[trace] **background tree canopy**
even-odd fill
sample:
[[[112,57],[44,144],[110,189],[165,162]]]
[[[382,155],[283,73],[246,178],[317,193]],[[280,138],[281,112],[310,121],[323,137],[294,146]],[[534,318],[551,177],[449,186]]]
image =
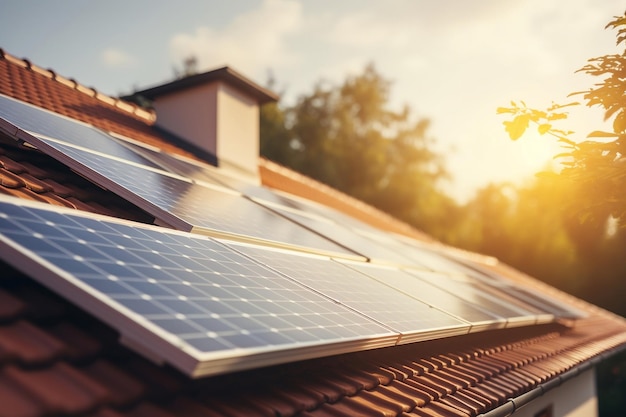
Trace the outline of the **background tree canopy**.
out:
[[[263,106],[261,122],[261,152],[264,156],[355,197],[435,235],[439,234],[449,213],[454,207],[452,200],[441,191],[439,185],[448,175],[444,167],[442,157],[433,150],[434,139],[428,136],[429,119],[414,120],[408,107],[396,112],[389,107],[390,83],[370,64],[358,75],[350,76],[340,85],[318,82],[309,95],[301,95],[293,106],[285,108],[275,105]]]
[[[440,184],[448,178],[442,156],[433,150],[434,140],[428,135],[429,119],[414,119],[408,107],[396,112],[389,108],[390,83],[369,64],[360,75],[347,77],[341,86],[318,82],[310,94],[301,96],[293,106],[267,105],[261,109],[261,149],[264,156],[327,184],[377,207],[450,244],[493,256],[548,283],[626,317],[626,255],[626,111],[626,51],[620,55],[607,55],[591,59],[580,71],[602,80],[588,90],[580,93],[588,106],[601,106],[612,123],[612,131],[593,131],[582,141],[574,141],[572,132],[556,127],[567,119],[567,108],[580,103],[556,104],[545,110],[532,109],[520,101],[496,110],[510,118],[504,122],[506,132],[513,141],[521,138],[530,126],[562,143],[566,149],[559,157],[565,167],[558,173],[543,173],[521,185],[491,184],[478,191],[468,203],[460,205],[440,190]],[[626,408],[626,358],[618,357],[599,369],[600,416],[621,416]],[[618,30],[617,45],[626,44],[626,13],[608,23],[607,28]]]
[[[512,115],[512,119],[504,122],[505,128],[511,139],[516,140],[521,137],[532,123],[542,135],[548,134],[562,143],[565,150],[559,157],[564,167],[555,180],[577,184],[579,190],[571,204],[579,213],[582,221],[603,222],[610,216],[618,221],[622,226],[626,226],[626,194],[624,190],[626,186],[626,50],[620,54],[606,55],[590,59],[579,71],[601,79],[599,83],[594,84],[589,90],[570,94],[570,96],[582,96],[588,107],[600,106],[605,112],[605,121],[612,121],[612,131],[597,130],[589,133],[586,140],[572,140],[573,131],[555,128],[556,121],[567,119],[567,113],[563,111],[564,107],[580,104],[576,102],[563,105],[554,105],[545,110],[538,110],[526,107],[525,103],[512,102],[510,107],[497,108],[499,113]],[[626,44],[626,14],[614,17],[605,28],[617,30],[617,46]]]

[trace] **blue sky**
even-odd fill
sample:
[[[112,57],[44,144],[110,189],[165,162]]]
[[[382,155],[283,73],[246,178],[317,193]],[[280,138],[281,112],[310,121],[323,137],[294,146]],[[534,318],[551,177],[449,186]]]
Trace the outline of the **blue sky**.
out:
[[[202,71],[227,64],[263,85],[271,70],[287,104],[300,94],[307,93],[320,78],[338,83],[373,61],[383,76],[393,81],[392,104],[410,104],[414,116],[432,119],[430,134],[437,139],[454,179],[446,188],[462,201],[470,197],[477,188],[491,181],[520,181],[545,166],[558,148],[547,138],[530,136],[520,143],[509,142],[502,128],[503,117],[495,115],[495,109],[511,100],[525,100],[528,105],[547,106],[552,100],[565,102],[567,93],[589,87],[595,80],[574,72],[591,57],[616,52],[614,32],[602,29],[612,16],[624,13],[622,0],[479,0],[475,1],[455,0],[341,0],[262,0],[218,1],[206,0],[152,1],[142,0],[126,1],[60,0],[56,1],[0,0],[0,47],[12,54],[114,96],[169,80],[186,55],[197,55]],[[602,118],[598,112],[573,111],[578,122],[572,125],[581,134],[597,128]]]

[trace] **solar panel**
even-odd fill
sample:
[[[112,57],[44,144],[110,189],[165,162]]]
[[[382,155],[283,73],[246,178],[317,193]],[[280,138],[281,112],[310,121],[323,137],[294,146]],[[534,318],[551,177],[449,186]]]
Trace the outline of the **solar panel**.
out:
[[[30,141],[73,169],[145,210],[157,218],[163,224],[182,230],[246,240],[252,240],[274,245],[302,250],[314,250],[335,256],[359,259],[358,255],[322,237],[303,228],[243,197],[239,194],[220,187],[212,187],[193,183],[178,176],[90,151],[35,134]]]
[[[398,338],[397,332],[253,261],[218,242],[206,237],[40,205],[9,197],[0,197],[0,252],[4,261],[13,265],[117,329],[128,344],[151,357],[159,358],[194,376],[204,375],[357,350],[394,345]]]
[[[405,257],[415,264],[436,272],[465,275],[470,274],[479,274],[476,270],[472,269],[457,261],[442,255],[443,250],[441,249],[437,252],[429,249],[427,245],[410,238],[406,238],[409,242],[404,241],[404,237],[387,234],[382,231],[370,232],[358,231],[365,236],[384,245],[389,249],[397,252],[399,256]]]
[[[243,178],[232,172],[227,173],[213,166],[178,155],[174,155],[166,153],[160,150],[135,143],[124,138],[120,138],[125,144],[139,154],[144,156],[165,169],[171,172],[201,183],[207,182],[211,184],[218,184],[239,192],[249,198],[261,203],[268,202],[295,209],[306,210],[305,205],[299,201],[288,197],[281,193],[260,185],[249,178]]]
[[[504,287],[499,287],[498,289],[507,294],[529,305],[547,313],[552,314],[557,317],[569,319],[576,319],[586,317],[585,313],[577,309],[571,307],[552,298],[537,292],[531,292],[528,290],[519,286],[511,285]]]
[[[277,205],[260,202],[266,206],[297,223],[313,231],[334,241],[346,248],[367,258],[370,262],[399,265],[412,266],[418,266],[407,257],[401,255],[394,251],[389,249],[375,241],[367,238],[340,224],[335,223],[329,220],[298,210],[284,208]]]
[[[127,148],[118,142],[110,135],[92,126],[4,96],[0,94],[0,116],[21,129],[33,133],[59,140],[86,149],[123,159],[130,162],[144,165],[158,169],[157,165]]]
[[[381,232],[376,229],[354,218],[344,214],[336,210],[311,201],[274,190],[237,176],[233,173],[228,174],[213,166],[178,155],[169,154],[155,148],[136,143],[120,136],[121,141],[135,151],[167,170],[195,181],[219,184],[241,193],[247,197],[262,205],[296,212],[300,211],[330,220],[335,225],[340,224],[341,228],[358,229],[368,231]],[[404,257],[400,257],[394,252],[389,251],[389,258],[394,259],[399,263],[406,264],[408,259]],[[367,244],[377,246],[370,238]],[[360,235],[358,239],[363,241],[364,237]]]
[[[514,327],[554,321],[554,316],[515,299],[508,299],[497,292],[488,292],[484,291],[469,278],[456,275],[449,276],[410,269],[405,269],[406,272],[468,302],[473,304],[490,313],[506,319],[506,327]]]
[[[168,154],[156,148],[148,147],[143,144],[139,144],[122,137],[120,139],[124,145],[143,156],[167,171],[183,176],[195,182],[207,183],[211,184],[224,186],[241,192],[237,185],[246,183],[245,181],[237,179],[232,176],[220,173],[218,169],[210,165],[181,156]]]
[[[432,307],[355,270],[351,269],[340,263],[330,259],[307,254],[290,253],[278,250],[267,250],[247,245],[230,244],[230,246],[292,279],[336,301],[401,333],[400,343],[406,343],[431,339],[437,337],[464,334],[470,330],[470,324]]]
[[[488,329],[505,327],[507,323],[507,317],[490,310],[485,306],[469,301],[466,297],[450,293],[400,269],[390,267],[386,268],[373,268],[367,264],[352,262],[345,264],[351,268],[355,269],[389,286],[431,306],[472,324],[470,332],[481,331]],[[444,284],[451,280],[448,276],[438,276]]]
[[[214,167],[182,157],[167,154],[157,149],[139,145],[121,138],[127,146],[168,170],[184,177],[201,183],[218,184],[228,187],[241,193],[259,204],[268,208],[320,235],[333,241],[357,254],[376,262],[411,266],[415,266],[415,262],[397,252],[389,249],[371,239],[359,234],[344,226],[346,224],[356,225],[367,231],[372,228],[342,214],[315,204],[291,197],[245,180],[221,173]],[[328,214],[342,221],[338,223],[324,219]]]

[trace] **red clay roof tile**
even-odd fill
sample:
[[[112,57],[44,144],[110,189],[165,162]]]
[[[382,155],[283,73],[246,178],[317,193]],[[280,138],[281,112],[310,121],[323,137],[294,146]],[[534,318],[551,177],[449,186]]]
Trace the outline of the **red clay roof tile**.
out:
[[[110,403],[116,407],[126,407],[138,401],[145,393],[145,385],[131,375],[110,362],[102,359],[97,359],[83,369],[84,373],[104,387],[105,387],[109,394]]]
[[[92,413],[89,413],[84,416],[86,417],[124,417],[122,414],[114,410],[107,408],[99,408],[98,410]]]
[[[8,325],[0,326],[0,361],[5,362],[12,362],[16,361],[29,366],[35,366],[47,362],[51,362],[56,358],[60,357],[65,345],[53,336],[30,323],[24,320],[20,320]]]
[[[239,405],[236,398],[232,401],[227,401],[210,405],[206,405],[186,397],[179,397],[172,403],[167,405],[166,408],[171,410],[176,415],[181,415],[189,417],[213,417],[246,415],[252,417],[262,417],[259,413],[247,407]]]
[[[21,387],[13,383],[13,381],[7,378],[0,371],[0,404],[3,404],[0,408],[0,417],[36,417],[44,415],[46,411],[45,406],[35,401],[33,397]]]
[[[11,321],[15,319],[22,314],[27,309],[27,305],[18,298],[9,292],[5,290],[0,288],[0,323],[3,323]]]
[[[25,182],[25,186],[32,191],[36,193],[40,194],[52,191],[52,187],[44,182],[36,178],[28,173],[25,172],[20,175],[20,178]]]
[[[106,399],[107,391],[84,374],[66,364],[59,362],[47,368],[28,370],[16,367],[12,365],[5,366],[0,375],[8,383],[18,387],[29,395],[35,403],[41,404],[48,414],[63,414],[67,415],[83,413],[96,408]]]
[[[463,390],[455,393],[447,398],[454,399],[460,401],[464,404],[472,408],[477,415],[486,411],[488,404],[478,400],[473,396],[466,393],[467,392]]]
[[[155,406],[154,404],[143,402],[134,408],[127,410],[122,414],[126,417],[177,417],[181,415],[176,412],[172,413],[168,411],[161,407]]]
[[[13,188],[13,189],[25,187],[26,185],[25,181],[18,175],[11,172],[5,169],[0,169],[0,185],[7,188]]]
[[[67,322],[61,322],[53,326],[48,327],[47,330],[59,340],[64,340],[65,346],[64,357],[72,363],[82,363],[94,360],[103,349],[102,343],[93,335],[79,328],[74,324]]]

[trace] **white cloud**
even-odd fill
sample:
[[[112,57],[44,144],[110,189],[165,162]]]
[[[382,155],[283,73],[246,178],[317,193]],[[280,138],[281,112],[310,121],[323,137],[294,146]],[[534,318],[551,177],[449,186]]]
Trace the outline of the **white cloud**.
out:
[[[104,50],[100,55],[100,60],[106,67],[114,69],[127,69],[135,66],[137,62],[136,58],[120,49],[111,47]]]
[[[203,70],[228,65],[247,74],[256,74],[267,69],[288,66],[297,60],[297,55],[288,48],[288,35],[298,32],[302,18],[301,4],[293,0],[264,0],[258,8],[238,16],[225,27],[220,29],[205,27],[199,27],[191,32],[175,34],[170,40],[169,46],[171,59],[177,66],[187,57],[194,56],[198,58],[199,69]]]

